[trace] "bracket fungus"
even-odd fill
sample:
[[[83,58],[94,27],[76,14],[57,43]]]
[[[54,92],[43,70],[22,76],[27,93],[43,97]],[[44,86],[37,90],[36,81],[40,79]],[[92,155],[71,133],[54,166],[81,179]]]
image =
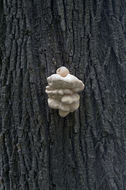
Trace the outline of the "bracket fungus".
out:
[[[73,112],[79,108],[79,104],[80,97],[78,93],[84,89],[84,85],[83,82],[73,75],[70,74],[68,69],[67,68],[62,66],[63,67],[58,68],[56,72],[56,74],[53,74],[47,78],[48,84],[48,85],[46,88],[46,92],[48,95],[48,104],[50,108],[59,110],[59,114],[61,117],[65,117],[66,116],[71,112]]]

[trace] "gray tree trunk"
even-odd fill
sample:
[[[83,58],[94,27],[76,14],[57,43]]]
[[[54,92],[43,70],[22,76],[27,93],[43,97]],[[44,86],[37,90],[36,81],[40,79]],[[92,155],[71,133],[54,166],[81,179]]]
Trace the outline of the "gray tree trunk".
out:
[[[126,190],[126,0],[20,0],[0,0],[0,190]],[[49,109],[47,103],[47,96],[45,93],[45,88],[47,84],[46,78],[53,73],[60,65],[65,65],[75,75],[85,83],[85,89],[81,94],[80,107],[78,111],[70,114],[64,119],[59,116],[57,111]]]

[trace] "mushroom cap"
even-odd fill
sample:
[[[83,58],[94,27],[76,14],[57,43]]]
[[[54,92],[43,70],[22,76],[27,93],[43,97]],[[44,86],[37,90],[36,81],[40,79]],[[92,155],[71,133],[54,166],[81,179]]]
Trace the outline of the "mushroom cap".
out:
[[[78,92],[83,90],[84,89],[84,85],[83,82],[73,75],[69,74],[65,77],[62,77],[58,74],[55,74],[51,75],[51,76],[47,78],[48,84],[51,88],[56,89],[69,89],[75,92]]]
[[[69,89],[57,89],[53,88],[55,89],[48,87],[50,86],[47,86],[45,91],[49,96],[49,94],[52,95],[56,94],[57,96],[57,94],[60,95],[72,95],[73,93],[73,91]]]
[[[69,95],[65,95],[61,98],[61,102],[65,104],[71,104],[75,102],[78,102],[80,98],[80,96],[76,93],[77,94]]]
[[[69,73],[69,70],[65,67],[63,66],[59,68],[56,70],[56,73],[62,77],[66,77]]]
[[[59,110],[59,111],[59,115],[62,117],[65,117],[70,113],[65,111]]]
[[[77,108],[78,110],[79,105],[79,101],[74,102],[70,104],[65,104],[61,102],[59,102],[61,101],[56,99],[50,98],[48,100],[48,104],[50,108],[54,109],[58,109],[65,112],[72,112],[76,110]]]

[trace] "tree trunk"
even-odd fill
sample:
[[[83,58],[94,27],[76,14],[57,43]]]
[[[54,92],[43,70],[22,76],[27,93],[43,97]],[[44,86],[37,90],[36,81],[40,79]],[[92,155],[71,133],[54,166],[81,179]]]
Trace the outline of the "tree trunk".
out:
[[[126,0],[120,0],[43,0],[0,0],[0,190],[126,190],[126,10]],[[47,84],[46,78],[50,75],[54,73],[56,69],[62,65],[66,66],[72,73],[85,83],[85,89],[81,94],[80,105],[80,109],[64,118],[62,118],[58,115],[58,111],[50,109],[47,104],[47,96],[45,93],[45,88]]]

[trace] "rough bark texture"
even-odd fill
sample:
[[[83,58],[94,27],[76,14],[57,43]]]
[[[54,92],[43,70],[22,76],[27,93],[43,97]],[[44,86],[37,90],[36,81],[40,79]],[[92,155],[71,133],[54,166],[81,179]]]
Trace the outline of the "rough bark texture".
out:
[[[0,190],[126,190],[126,0],[20,0],[0,0]],[[70,69],[71,73],[75,75],[84,82],[86,86],[85,90],[81,94],[80,109],[63,119],[59,116],[57,111],[49,109],[47,103],[47,95],[45,94],[46,78],[56,70],[60,65],[64,65]]]

